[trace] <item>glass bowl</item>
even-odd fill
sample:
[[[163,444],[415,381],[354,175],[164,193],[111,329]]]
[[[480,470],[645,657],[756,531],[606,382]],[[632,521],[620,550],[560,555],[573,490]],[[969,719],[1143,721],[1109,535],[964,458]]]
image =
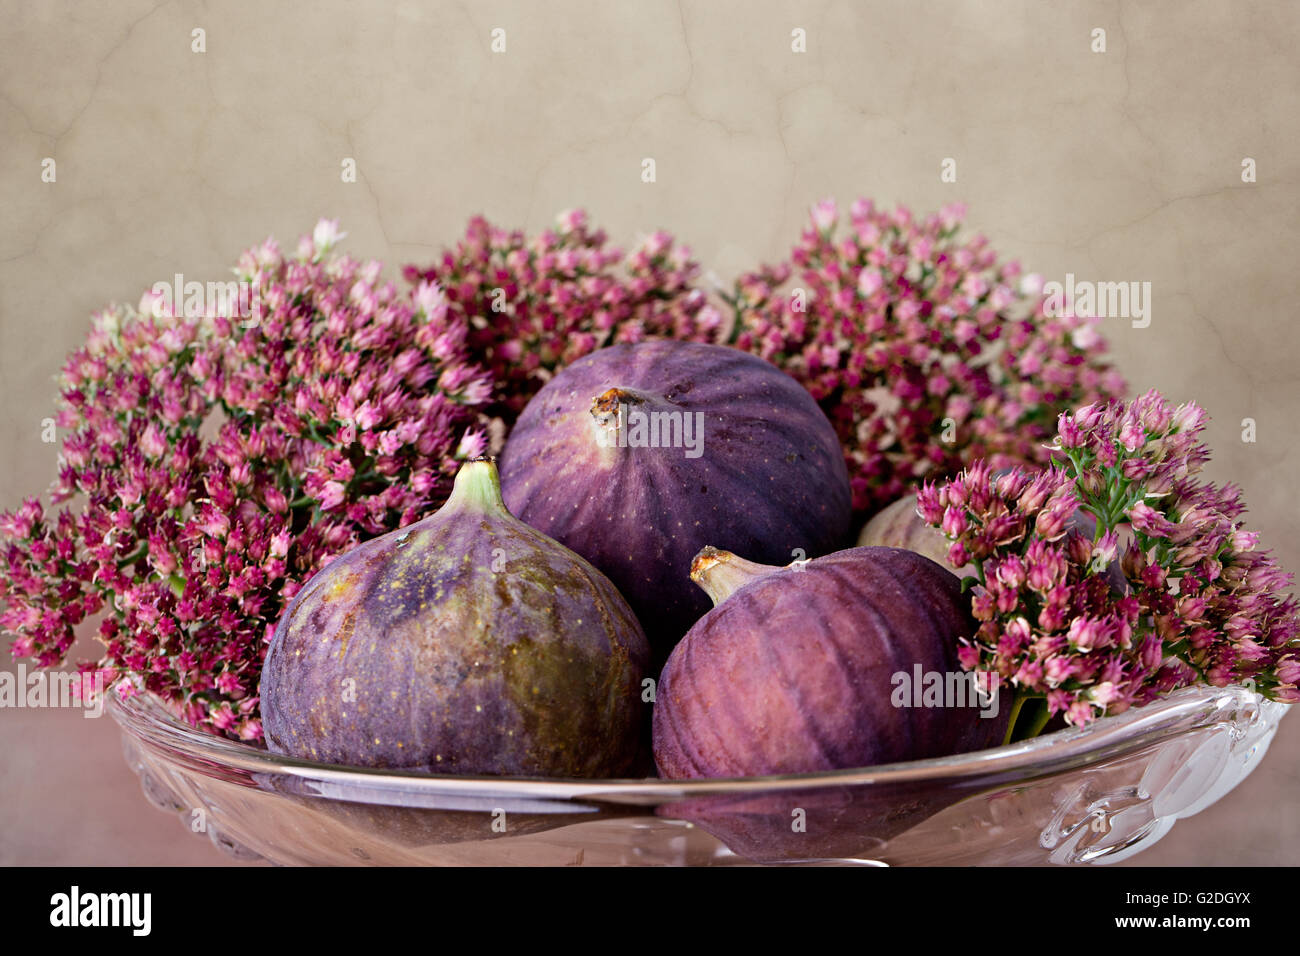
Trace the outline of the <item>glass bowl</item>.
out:
[[[1118,861],[1153,845],[1181,818],[1193,815],[1221,798],[1247,776],[1263,756],[1286,707],[1240,687],[1192,687],[1126,713],[1016,744],[956,756],[818,774],[690,781],[538,779],[433,775],[340,767],[293,759],[196,731],[173,719],[159,702],[147,696],[111,700],[109,709],[122,728],[126,758],[152,805],[178,814],[183,825],[237,858],[282,864],[461,865],[729,865],[760,863],[863,865],[1071,864]]]

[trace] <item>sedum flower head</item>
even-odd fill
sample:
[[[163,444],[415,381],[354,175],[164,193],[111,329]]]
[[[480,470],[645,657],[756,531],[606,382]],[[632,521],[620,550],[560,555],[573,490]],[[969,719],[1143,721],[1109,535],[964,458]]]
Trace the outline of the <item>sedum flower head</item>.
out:
[[[741,277],[732,300],[736,315],[735,344],[766,357],[803,383],[819,401],[845,444],[856,510],[869,514],[884,507],[922,480],[950,474],[982,457],[999,466],[1046,461],[1042,445],[1051,435],[1060,409],[1124,394],[1124,382],[1104,359],[1105,345],[1088,316],[1049,316],[1037,277],[1021,277],[1018,263],[1000,261],[983,236],[957,238],[965,208],[954,204],[922,220],[903,206],[889,212],[864,199],[854,202],[845,214],[830,200],[814,205],[811,224],[786,260]]]
[[[664,232],[654,232],[628,253],[608,244],[605,232],[591,227],[582,209],[560,213],[556,227],[533,236],[492,226],[483,216],[470,220],[464,238],[429,267],[406,266],[404,275],[413,283],[435,283],[443,292],[437,307],[453,320],[466,326],[469,352],[492,376],[491,410],[509,424],[553,372],[595,349],[619,342],[636,342],[650,335],[711,342],[720,336],[722,315],[696,284],[700,271],[689,250]]]
[[[380,278],[381,265],[331,253],[341,234],[335,222],[322,221],[288,258],[272,239],[242,255],[234,272],[251,286],[252,314],[171,315],[147,295],[139,310],[116,305],[93,316],[89,336],[63,367],[60,427],[67,430],[49,512],[34,497],[0,519],[0,628],[15,635],[12,651],[46,666],[62,663],[81,623],[97,616],[103,659],[81,667],[117,681],[118,693],[153,691],[191,723],[244,740],[260,739],[257,690],[265,643],[285,605],[317,569],[366,538],[409,524],[443,501],[459,461],[481,453],[485,440],[480,410],[493,394],[491,378],[468,360],[466,319],[438,308],[441,291],[431,284],[407,294]]]
[[[1218,686],[1244,682],[1275,701],[1300,701],[1300,611],[1287,590],[1293,582],[1239,519],[1245,509],[1236,486],[1215,486],[1196,477],[1210,456],[1200,437],[1208,419],[1196,404],[1173,406],[1154,389],[1130,402],[1098,402],[1060,416],[1051,465],[1039,471],[1018,467],[999,473],[979,460],[947,482],[926,483],[918,494],[918,514],[953,539],[949,557],[954,565],[975,562],[970,605],[980,627],[959,654],[965,667],[992,670],[1013,683],[1021,694],[1045,698],[1048,713],[1076,725],[1147,702],[1171,690],[1200,682]]]

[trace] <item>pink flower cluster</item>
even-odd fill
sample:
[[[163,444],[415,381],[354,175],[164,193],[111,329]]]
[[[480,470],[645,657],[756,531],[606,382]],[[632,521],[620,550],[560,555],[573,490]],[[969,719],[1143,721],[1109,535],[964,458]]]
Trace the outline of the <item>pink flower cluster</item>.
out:
[[[1204,411],[1192,403],[1175,407],[1153,390],[1129,403],[1094,403],[1061,416],[1052,449],[1056,462],[1043,470],[1012,468],[997,474],[982,460],[944,484],[926,483],[918,494],[918,514],[953,540],[948,558],[955,567],[974,562],[978,579],[972,590],[972,611],[980,627],[958,652],[965,668],[992,671],[1015,685],[1018,696],[1045,697],[1047,712],[1076,726],[1147,702],[1159,695],[1200,681],[1217,686],[1246,682],[1274,700],[1300,701],[1300,608],[1286,592],[1292,581],[1238,519],[1244,510],[1237,487],[1219,487],[1196,478],[1210,455],[1199,437],[1207,421]]]
[[[924,479],[947,475],[982,457],[998,466],[1046,461],[1041,444],[1050,437],[1059,410],[1125,393],[1123,379],[1104,361],[1105,345],[1089,317],[1047,314],[1040,280],[1021,276],[1017,262],[1001,262],[982,235],[963,242],[957,236],[965,208],[954,205],[921,220],[901,206],[890,213],[861,198],[843,215],[832,201],[819,203],[788,260],[741,277],[732,303],[736,311],[735,345],[765,357],[802,382],[820,402],[845,444],[856,510],[872,514]]]
[[[411,282],[435,282],[445,291],[451,316],[468,324],[470,354],[488,370],[494,382],[491,411],[510,423],[551,373],[589,352],[617,342],[635,342],[652,335],[708,342],[719,337],[722,315],[695,284],[700,270],[687,248],[662,231],[649,235],[630,254],[607,244],[606,232],[590,228],[585,211],[575,210],[559,215],[556,227],[529,239],[520,231],[506,231],[477,216],[469,222],[464,239],[427,269],[408,265],[403,272]]]
[[[192,724],[251,741],[261,738],[257,692],[264,647],[284,607],[316,570],[362,540],[415,521],[444,498],[459,461],[481,454],[485,441],[480,410],[491,396],[492,380],[467,359],[467,325],[432,284],[405,293],[380,279],[381,264],[330,255],[338,230],[327,220],[288,257],[271,240],[241,256],[235,273],[251,286],[252,317],[227,307],[192,316],[148,294],[138,309],[114,307],[94,315],[92,333],[63,369],[61,427],[68,430],[51,499],[63,508],[49,515],[35,498],[0,517],[0,627],[17,635],[12,652],[47,666],[63,662],[79,624],[103,611],[97,634],[106,648],[102,661],[82,666],[117,681],[119,692],[152,691]]]

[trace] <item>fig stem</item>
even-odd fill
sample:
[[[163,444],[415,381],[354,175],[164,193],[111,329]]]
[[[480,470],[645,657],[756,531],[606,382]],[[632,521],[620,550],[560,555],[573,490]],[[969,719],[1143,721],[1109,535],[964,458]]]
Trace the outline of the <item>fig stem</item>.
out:
[[[653,406],[664,404],[654,396],[627,387],[610,387],[593,399],[590,409],[590,415],[595,429],[598,444],[605,447],[621,447],[623,443],[621,436],[626,430],[626,415],[629,408],[649,403]]]
[[[478,457],[463,464],[455,476],[453,488],[444,507],[469,507],[484,511],[505,512],[506,508],[502,494],[499,474],[494,457]]]
[[[620,405],[643,404],[648,398],[641,393],[631,389],[616,387],[611,387],[593,399],[591,410],[591,414],[596,417],[610,416],[616,413]]]
[[[781,568],[748,561],[728,551],[706,546],[693,559],[690,571],[691,580],[709,595],[716,607],[736,591],[750,582],[780,570]]]

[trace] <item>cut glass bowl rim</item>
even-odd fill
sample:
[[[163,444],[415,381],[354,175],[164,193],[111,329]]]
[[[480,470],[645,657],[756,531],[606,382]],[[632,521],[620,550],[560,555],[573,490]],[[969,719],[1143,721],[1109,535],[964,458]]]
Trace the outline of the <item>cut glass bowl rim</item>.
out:
[[[254,775],[252,779],[289,778],[320,796],[382,804],[389,793],[400,802],[419,795],[486,795],[553,800],[594,800],[634,804],[669,803],[703,797],[889,785],[979,787],[1033,779],[1101,763],[1155,745],[1198,728],[1221,724],[1254,723],[1270,713],[1280,717],[1290,705],[1269,701],[1245,686],[1214,687],[1197,685],[1080,728],[1069,728],[1022,742],[957,755],[850,769],[788,775],[674,780],[659,778],[589,779],[433,774],[420,771],[342,766],[284,756],[256,746],[219,737],[181,723],[153,695],[109,696],[109,711],[122,728],[153,748],[166,750],[174,760],[202,773],[229,771]]]

